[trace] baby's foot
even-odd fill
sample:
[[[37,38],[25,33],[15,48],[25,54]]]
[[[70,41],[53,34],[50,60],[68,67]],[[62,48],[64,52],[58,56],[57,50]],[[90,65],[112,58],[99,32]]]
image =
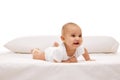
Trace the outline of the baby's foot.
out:
[[[33,49],[31,51],[32,54],[38,54],[39,53],[39,49],[37,48]]]
[[[40,54],[39,49],[35,48],[36,49],[31,50],[32,56],[33,54],[33,59],[39,59],[39,52]]]
[[[59,43],[58,42],[54,42],[54,47],[58,47],[59,45]]]
[[[31,51],[31,52],[33,56],[33,59],[45,60],[44,52],[43,52],[40,50],[36,48]]]

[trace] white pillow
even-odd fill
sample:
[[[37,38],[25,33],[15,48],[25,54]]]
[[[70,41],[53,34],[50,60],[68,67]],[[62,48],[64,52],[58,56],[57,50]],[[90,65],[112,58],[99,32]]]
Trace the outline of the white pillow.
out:
[[[84,47],[86,47],[88,51],[88,52],[93,53],[102,53],[100,52],[107,53],[112,53],[117,52],[119,45],[119,44],[113,37],[107,36],[87,36],[89,37],[84,37],[83,39],[83,43]]]
[[[31,50],[35,48],[39,48],[39,49],[43,50],[48,47],[53,46],[54,42],[56,42],[60,43],[61,41],[60,42],[60,37],[58,36],[28,36],[26,37],[22,37],[14,39],[5,44],[4,46],[8,49],[14,52],[21,53],[31,53]]]
[[[56,42],[61,43],[61,40],[59,36],[27,36],[29,37],[25,37],[17,38],[15,39],[10,41],[4,45],[5,47],[14,52],[23,53],[30,53],[33,48],[38,48],[42,50],[43,50],[48,47],[53,46],[53,43]],[[94,53],[98,52],[96,53],[101,52],[116,52],[118,48],[119,44],[114,38],[106,36],[86,36],[88,37],[83,37],[83,43],[84,47],[88,49],[88,52],[92,53],[96,52]]]

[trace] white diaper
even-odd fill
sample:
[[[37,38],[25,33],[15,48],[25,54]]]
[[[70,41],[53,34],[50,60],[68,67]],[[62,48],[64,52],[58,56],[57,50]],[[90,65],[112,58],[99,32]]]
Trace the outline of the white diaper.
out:
[[[46,48],[45,51],[45,59],[48,61],[53,62],[53,52],[55,51],[56,47],[48,47],[50,48]]]

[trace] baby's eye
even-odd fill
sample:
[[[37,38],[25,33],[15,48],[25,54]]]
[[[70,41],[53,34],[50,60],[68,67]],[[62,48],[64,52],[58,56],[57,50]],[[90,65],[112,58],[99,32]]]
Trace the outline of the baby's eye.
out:
[[[70,36],[75,37],[74,33],[73,35]]]
[[[82,37],[82,35],[79,35],[79,37]]]

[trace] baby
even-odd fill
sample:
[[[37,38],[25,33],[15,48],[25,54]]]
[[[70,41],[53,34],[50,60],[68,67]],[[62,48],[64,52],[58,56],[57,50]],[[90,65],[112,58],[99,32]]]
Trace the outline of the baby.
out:
[[[76,24],[71,22],[69,23],[65,23],[67,24],[63,25],[61,35],[61,39],[63,43],[60,45],[56,42],[55,42],[53,47],[46,48],[46,50],[44,52],[38,49],[34,49],[32,50],[33,58],[34,59],[44,60],[47,61],[60,63],[59,62],[67,63],[71,63],[78,62],[77,58],[81,55],[83,56],[86,61],[87,61],[91,60],[88,53],[87,49],[83,47],[82,43],[83,41],[82,37],[82,33],[81,28]]]

